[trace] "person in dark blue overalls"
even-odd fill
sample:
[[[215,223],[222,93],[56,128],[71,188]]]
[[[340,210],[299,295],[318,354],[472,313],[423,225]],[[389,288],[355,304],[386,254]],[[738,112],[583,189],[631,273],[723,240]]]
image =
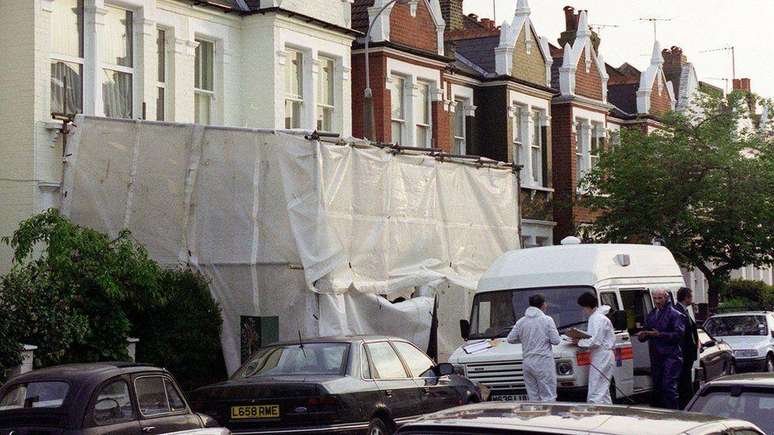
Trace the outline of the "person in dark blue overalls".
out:
[[[649,313],[645,321],[644,330],[638,333],[638,337],[641,342],[649,341],[651,365],[651,371],[654,389],[653,394],[655,405],[669,409],[679,409],[678,392],[678,385],[682,369],[682,351],[680,345],[685,329],[683,315],[672,306],[666,290],[659,289],[652,292],[653,298],[656,308]]]

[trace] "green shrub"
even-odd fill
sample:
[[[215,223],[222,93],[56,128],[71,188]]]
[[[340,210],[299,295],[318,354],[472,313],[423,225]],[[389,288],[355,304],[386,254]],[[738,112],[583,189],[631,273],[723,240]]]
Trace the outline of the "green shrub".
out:
[[[160,281],[167,303],[148,307],[140,312],[136,312],[131,315],[133,322],[132,335],[140,339],[137,348],[136,361],[152,364],[166,368],[174,374],[184,390],[189,391],[203,385],[226,379],[226,371],[220,341],[222,318],[220,308],[210,294],[208,282],[202,274],[189,268],[179,268],[162,272]]]
[[[742,297],[735,298],[731,298],[724,300],[719,304],[718,309],[718,313],[725,313],[747,311],[760,309],[756,302],[752,300]]]
[[[734,279],[729,282],[726,287],[721,290],[721,301],[736,299],[744,299],[750,302],[751,309],[758,310],[771,310],[774,306],[774,286],[770,286],[761,281]]]

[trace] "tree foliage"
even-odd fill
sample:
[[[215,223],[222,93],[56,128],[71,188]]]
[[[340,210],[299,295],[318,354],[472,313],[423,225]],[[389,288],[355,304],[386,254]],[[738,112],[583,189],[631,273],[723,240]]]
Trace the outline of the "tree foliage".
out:
[[[582,181],[582,188],[590,193],[585,200],[586,205],[602,214],[592,227],[596,240],[608,242],[645,242],[658,241],[669,249],[683,265],[701,270],[710,282],[710,301],[716,305],[718,289],[728,280],[732,270],[750,265],[765,267],[774,263],[774,140],[744,125],[751,120],[747,105],[750,96],[742,93],[733,93],[726,97],[706,95],[698,97],[698,109],[688,114],[669,113],[663,121],[663,128],[648,134],[636,129],[623,130],[621,145],[603,154],[598,164]]]
[[[137,348],[137,360],[173,370],[184,387],[191,388],[222,379],[226,373],[220,346],[222,319],[220,308],[209,293],[209,285],[204,276],[188,268],[164,269],[151,259],[143,247],[132,240],[129,231],[123,231],[113,238],[93,230],[75,225],[53,209],[24,220],[12,237],[3,239],[14,249],[14,267],[0,282],[0,369],[19,365],[21,344],[36,344],[35,365],[39,367],[68,362],[127,360],[127,337],[140,338]]]

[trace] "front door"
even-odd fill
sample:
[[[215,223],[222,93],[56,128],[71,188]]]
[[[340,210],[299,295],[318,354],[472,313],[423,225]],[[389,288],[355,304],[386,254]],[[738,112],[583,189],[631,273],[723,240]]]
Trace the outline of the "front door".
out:
[[[200,428],[201,424],[197,416],[190,412],[179,391],[171,379],[158,373],[151,375],[141,375],[134,378],[135,394],[141,417],[140,423],[142,431],[146,434],[159,434]]]
[[[393,419],[397,422],[423,413],[422,406],[423,397],[418,386],[409,375],[405,367],[393,348],[388,341],[371,342],[365,345],[371,366],[371,374],[381,392],[383,401]]]
[[[640,288],[641,289],[621,289],[620,292],[623,308],[627,315],[627,328],[631,339],[633,363],[634,383],[634,391],[637,392],[652,389],[651,366],[650,355],[648,342],[641,342],[636,337],[636,333],[642,330],[647,315],[653,308],[653,302],[649,290]]]

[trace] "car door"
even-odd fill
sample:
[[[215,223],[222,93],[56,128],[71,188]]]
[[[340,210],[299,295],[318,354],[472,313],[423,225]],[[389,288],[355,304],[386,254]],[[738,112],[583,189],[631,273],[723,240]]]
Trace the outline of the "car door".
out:
[[[200,428],[201,423],[197,416],[191,413],[179,390],[171,378],[163,374],[143,374],[133,378],[133,382],[140,418],[141,430],[147,434],[156,434]]]
[[[422,414],[422,395],[418,386],[409,375],[406,368],[392,346],[388,341],[378,341],[365,344],[370,365],[371,375],[379,388],[385,404],[393,419],[397,421],[403,419]]]
[[[434,362],[420,350],[410,343],[396,340],[391,342],[409,370],[422,395],[422,408],[424,413],[434,412],[459,405],[464,399],[451,383],[451,378],[447,376],[440,376],[436,373]]]
[[[108,433],[118,435],[138,435],[142,434],[138,417],[138,411],[132,400],[128,378],[118,376],[104,382],[97,388],[89,404],[86,416],[84,434],[99,434]]]
[[[705,372],[705,377],[704,381],[708,381],[723,375],[726,369],[725,365],[726,363],[723,352],[717,345],[717,341],[706,332],[699,330],[699,340],[701,344],[700,363],[704,368]]]

